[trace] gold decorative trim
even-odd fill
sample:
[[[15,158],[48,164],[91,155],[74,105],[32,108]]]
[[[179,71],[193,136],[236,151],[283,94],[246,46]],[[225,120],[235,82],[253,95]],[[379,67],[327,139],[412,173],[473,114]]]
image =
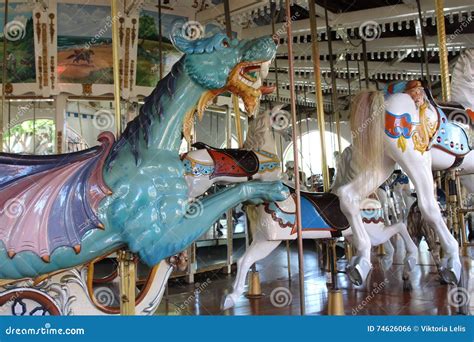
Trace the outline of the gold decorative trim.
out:
[[[50,77],[51,81],[51,88],[54,89],[55,87],[55,60],[54,56],[51,56],[50,61],[50,69],[51,73]]]
[[[88,96],[90,96],[92,93],[92,84],[86,83],[87,84],[82,84],[83,95]]]
[[[43,80],[42,63],[42,56],[38,56],[38,78],[39,88],[42,89],[43,87]]]
[[[123,24],[125,20],[123,17],[120,17],[119,20],[120,26],[119,30],[120,44],[121,47],[123,44],[124,33],[123,30]]]
[[[9,82],[5,84],[4,90],[6,95],[11,95],[13,92],[13,87],[12,83],[9,83]]]
[[[130,54],[130,28],[126,28],[125,43],[125,54],[124,73],[124,88],[128,88],[129,76],[129,72],[130,58],[129,54]]]
[[[56,144],[57,142],[56,151],[57,149],[57,154],[61,154],[62,152],[63,133],[63,132],[59,130],[57,132],[57,139]]]
[[[49,26],[50,40],[52,44],[54,40],[55,31],[55,27],[54,22],[55,15],[54,13],[50,13],[49,16],[50,22]]]
[[[131,35],[132,46],[134,46],[136,37],[136,26],[137,20],[138,19],[134,18],[132,20],[132,25],[133,25],[131,33],[132,37]]]
[[[41,27],[41,36],[42,42],[41,40],[42,46],[42,58],[43,66],[42,64],[43,78],[43,86],[48,86],[49,83],[48,78],[48,51],[47,34],[46,29],[47,31],[47,24],[42,22]]]
[[[134,71],[135,61],[133,60],[131,61],[130,72],[130,91],[134,90],[133,89],[134,79]]]
[[[41,13],[37,12],[35,15],[36,19],[36,29],[37,39],[38,43],[40,43],[41,33],[41,25],[40,21]]]
[[[123,59],[119,59],[119,84],[122,85],[123,79]]]

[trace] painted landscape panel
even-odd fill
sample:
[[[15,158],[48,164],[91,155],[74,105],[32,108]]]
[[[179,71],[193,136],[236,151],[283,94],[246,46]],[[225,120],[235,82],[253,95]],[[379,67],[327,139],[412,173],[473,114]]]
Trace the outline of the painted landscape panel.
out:
[[[154,87],[158,81],[160,76],[159,43],[159,28],[160,20],[157,12],[144,10],[140,12],[139,23],[138,45],[137,62],[137,66],[136,85],[143,86]],[[180,19],[188,20],[187,18],[171,14],[162,13],[162,42],[163,76],[167,74],[171,69],[172,65],[183,55],[173,47],[169,38],[172,28],[174,22]]]
[[[112,20],[110,14],[110,7],[106,6],[71,4],[58,3],[58,76],[59,82],[68,83],[113,84],[112,35]]]
[[[6,39],[7,51],[6,67],[7,75],[7,82],[14,83],[34,83],[36,79],[35,65],[34,40],[34,34],[32,13],[32,9],[29,4],[19,3],[10,3],[8,7],[8,12],[7,25],[3,25],[5,19],[3,8],[0,12],[0,21],[2,25],[0,25],[0,46],[3,46],[3,40]],[[3,49],[0,49],[0,63],[2,72],[0,72],[0,82],[2,82],[3,74]]]

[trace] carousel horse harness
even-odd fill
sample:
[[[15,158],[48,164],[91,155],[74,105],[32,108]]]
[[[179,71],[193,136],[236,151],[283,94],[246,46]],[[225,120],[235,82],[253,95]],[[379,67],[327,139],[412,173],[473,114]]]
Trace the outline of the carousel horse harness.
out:
[[[386,134],[393,138],[398,139],[399,147],[404,151],[406,147],[404,143],[405,139],[413,138],[415,144],[415,148],[422,153],[426,152],[432,148],[436,148],[454,156],[455,160],[449,169],[455,168],[462,164],[465,155],[471,151],[470,141],[465,129],[455,122],[449,121],[447,115],[453,111],[466,110],[460,105],[451,103],[447,104],[441,104],[436,102],[429,88],[423,86],[421,81],[411,81],[409,82],[398,82],[390,84],[385,91],[386,95],[389,95],[402,92],[409,94],[416,103],[419,99],[420,95],[416,93],[416,89],[422,89],[426,96],[425,103],[419,107],[420,113],[420,122],[414,123],[409,113],[398,115],[387,112],[385,128]],[[436,126],[425,116],[426,105],[431,105],[434,109],[437,115]]]
[[[438,130],[436,134],[436,141],[432,140],[432,147],[435,147],[455,156],[455,160],[449,169],[454,169],[461,165],[466,154],[469,153],[474,142],[470,141],[468,136],[465,130],[455,122],[448,122],[447,118],[452,111],[467,111],[461,104],[455,102],[441,103],[437,103],[434,99],[431,92],[428,88],[425,88],[425,92],[430,102],[434,107],[438,114]],[[456,143],[453,138],[458,138],[460,141]],[[459,132],[453,133],[453,129]]]
[[[194,148],[207,150],[214,162],[214,169],[210,177],[210,179],[223,176],[238,177],[247,177],[248,181],[252,179],[254,175],[258,173],[259,169],[259,161],[255,152],[249,150],[235,149],[218,149],[201,142],[197,142],[192,145]]]

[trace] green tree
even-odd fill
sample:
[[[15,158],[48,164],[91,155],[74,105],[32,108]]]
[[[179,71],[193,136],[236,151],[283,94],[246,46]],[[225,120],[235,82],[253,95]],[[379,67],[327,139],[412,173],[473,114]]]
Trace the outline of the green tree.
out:
[[[158,40],[158,34],[154,19],[151,15],[144,14],[140,16],[139,21],[139,39],[142,39],[141,43],[142,45],[145,39],[152,40]]]

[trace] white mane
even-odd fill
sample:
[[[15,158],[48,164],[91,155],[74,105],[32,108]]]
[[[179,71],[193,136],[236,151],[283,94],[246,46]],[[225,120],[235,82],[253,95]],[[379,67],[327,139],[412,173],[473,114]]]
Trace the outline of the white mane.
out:
[[[467,108],[474,109],[474,49],[467,49],[462,52],[455,65],[452,72],[451,91],[451,99],[461,104]]]
[[[267,141],[267,134],[271,133],[271,118],[274,114],[279,112],[283,105],[279,106],[274,106],[271,110],[267,110],[261,113],[253,120],[249,122],[249,125],[246,139],[243,145],[243,149],[250,150],[255,150],[263,148],[263,147]]]

